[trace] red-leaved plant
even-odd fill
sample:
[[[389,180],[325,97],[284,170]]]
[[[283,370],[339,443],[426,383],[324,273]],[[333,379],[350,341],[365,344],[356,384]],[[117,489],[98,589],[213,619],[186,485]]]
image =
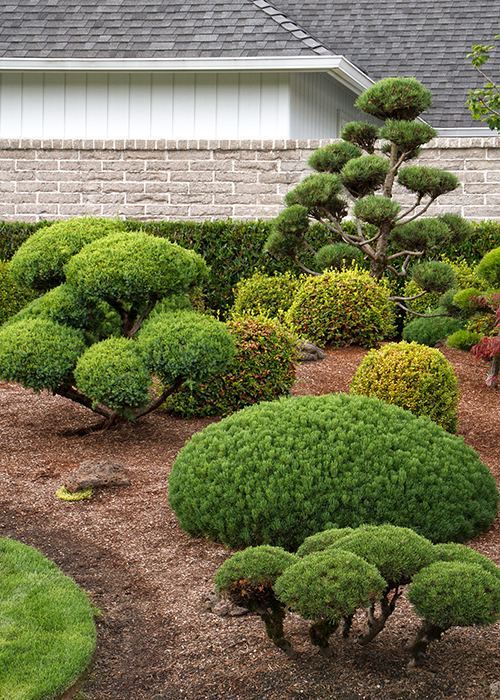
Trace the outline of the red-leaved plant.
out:
[[[471,352],[472,356],[478,359],[491,360],[491,363],[486,381],[487,386],[498,387],[498,376],[500,368],[500,293],[489,294],[471,298],[471,303],[475,308],[480,309],[487,310],[494,314],[494,332],[498,332],[496,336],[486,336],[481,339],[478,344],[472,347]]]

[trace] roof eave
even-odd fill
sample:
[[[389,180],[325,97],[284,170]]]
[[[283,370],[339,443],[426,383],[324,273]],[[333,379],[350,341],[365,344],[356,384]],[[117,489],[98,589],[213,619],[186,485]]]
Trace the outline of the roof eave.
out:
[[[51,71],[68,72],[221,72],[327,72],[355,93],[360,94],[374,83],[370,78],[342,56],[328,55],[324,56],[292,56],[197,58],[21,58],[0,58],[0,72],[29,72],[36,71],[47,72]]]

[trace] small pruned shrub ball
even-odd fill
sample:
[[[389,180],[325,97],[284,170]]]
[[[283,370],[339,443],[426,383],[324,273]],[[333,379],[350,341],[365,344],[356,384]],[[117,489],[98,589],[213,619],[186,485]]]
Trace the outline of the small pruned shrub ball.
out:
[[[481,566],[490,573],[500,579],[500,568],[490,559],[486,556],[468,546],[451,542],[449,543],[442,543],[434,545],[434,554],[437,561],[445,561],[449,562],[456,561],[464,563],[471,563]]]
[[[184,385],[178,393],[168,398],[164,405],[165,411],[182,415],[183,417],[228,415],[233,412],[257,402],[272,400],[288,393],[296,379],[297,342],[293,334],[277,321],[263,316],[233,317],[226,325],[235,343],[235,357],[218,376],[195,384]]]
[[[379,341],[392,336],[394,315],[392,304],[388,301],[389,293],[383,284],[378,284],[370,278],[368,272],[356,269],[350,269],[341,272],[331,271],[319,276],[306,278],[298,290],[286,317],[296,330],[298,335],[320,346],[328,344],[337,347],[356,345],[364,347],[372,347]]]
[[[233,308],[233,313],[240,316],[265,314],[275,318],[287,311],[291,305],[299,284],[299,278],[293,276],[288,272],[270,276],[257,271],[249,278],[239,282],[235,290],[235,300]]]
[[[293,552],[311,535],[333,527],[342,528],[386,523],[409,528],[434,542],[466,541],[489,527],[495,519],[499,497],[494,478],[474,450],[433,422],[375,398],[332,394],[320,396],[289,397],[248,407],[197,433],[185,444],[173,466],[169,482],[170,502],[183,530],[194,536],[202,536],[235,548],[271,544]]]
[[[496,623],[500,617],[500,579],[478,564],[458,561],[439,561],[421,570],[414,578],[407,592],[407,598],[413,605],[418,615],[438,627],[445,629],[455,626],[470,626],[475,625],[484,627]]]
[[[350,615],[358,609],[367,607],[381,597],[382,592],[386,587],[386,582],[374,566],[352,552],[332,549],[324,552],[315,552],[293,564],[277,580],[274,586],[274,590],[279,599],[294,611],[307,620],[326,619],[338,623],[342,617]]]
[[[302,557],[318,551],[323,551],[343,538],[354,531],[352,527],[346,527],[344,528],[332,528],[307,537],[297,550],[297,555]]]
[[[298,556],[279,548],[266,545],[251,547],[236,553],[219,568],[214,579],[215,589],[219,592],[227,594],[235,604],[250,609],[257,607],[264,607],[274,598],[273,585],[286,569],[298,561]]]
[[[438,340],[446,339],[457,331],[463,329],[465,321],[459,318],[454,318],[446,316],[431,316],[429,317],[414,317],[404,328],[402,334],[403,339],[409,343],[413,342],[430,347],[434,347]],[[442,310],[438,309],[438,312]]]
[[[409,410],[417,416],[426,416],[448,431],[454,433],[457,425],[458,389],[458,382],[451,365],[438,350],[414,343],[401,342],[397,343],[390,343],[380,349],[370,351],[361,364],[352,380],[350,388],[351,394],[371,396],[379,398],[386,402]]]
[[[377,527],[369,526],[362,526],[349,533],[329,546],[326,551],[330,552],[335,549],[340,549],[355,553],[377,568],[390,587],[410,582],[414,574],[435,561],[436,557],[433,543],[410,529],[386,524]]]
[[[38,230],[27,239],[13,257],[11,263],[11,272],[18,283],[39,291],[47,291],[63,282],[65,278],[64,267],[74,255],[81,251],[84,246],[92,242],[118,232],[123,229],[123,223],[115,220],[103,219],[88,217],[59,221],[51,225]]]

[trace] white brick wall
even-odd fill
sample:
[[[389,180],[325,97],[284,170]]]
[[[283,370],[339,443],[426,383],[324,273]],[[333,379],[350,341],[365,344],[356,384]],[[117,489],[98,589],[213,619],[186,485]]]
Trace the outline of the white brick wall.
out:
[[[68,141],[0,140],[0,219],[11,221],[33,221],[88,215],[114,218],[117,214],[141,220],[267,219],[276,216],[283,207],[283,196],[308,173],[307,159],[314,149],[331,141]],[[424,148],[418,163],[450,170],[462,183],[458,190],[439,199],[428,213],[456,212],[472,220],[500,217],[500,137],[484,138],[437,138]]]

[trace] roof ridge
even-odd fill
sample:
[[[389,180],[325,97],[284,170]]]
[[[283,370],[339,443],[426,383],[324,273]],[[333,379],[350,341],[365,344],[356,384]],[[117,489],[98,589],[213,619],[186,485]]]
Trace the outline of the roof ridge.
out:
[[[266,0],[250,0],[252,4],[260,9],[264,12],[272,19],[298,39],[308,48],[319,55],[333,55],[331,51],[295,21],[286,16],[283,12],[279,10],[271,3]]]

